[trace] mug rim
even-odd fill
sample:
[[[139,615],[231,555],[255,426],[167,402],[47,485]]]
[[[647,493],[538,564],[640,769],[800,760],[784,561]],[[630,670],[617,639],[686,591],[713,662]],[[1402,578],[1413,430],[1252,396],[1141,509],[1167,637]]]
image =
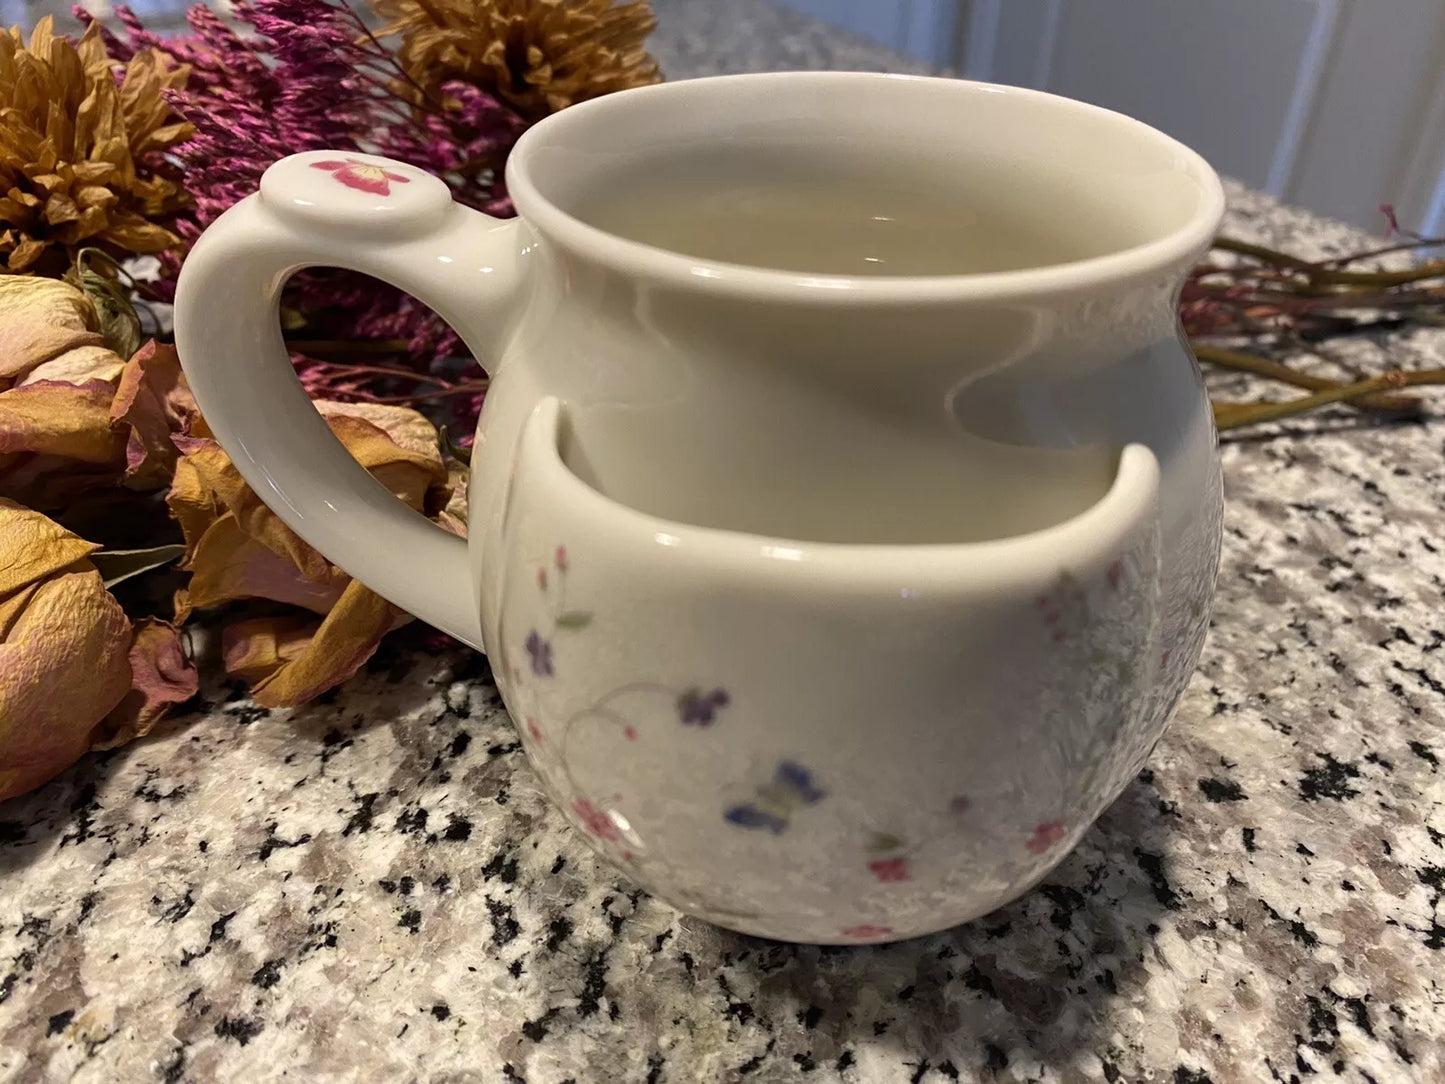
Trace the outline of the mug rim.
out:
[[[621,91],[573,105],[537,123],[521,136],[508,157],[506,185],[520,217],[549,239],[591,261],[624,274],[675,286],[746,298],[850,304],[873,302],[953,302],[1070,293],[1159,275],[1203,252],[1216,234],[1227,202],[1219,175],[1198,152],[1156,128],[1126,114],[1044,91],[949,77],[870,72],[794,71],[719,75],[660,83]],[[532,175],[533,157],[559,125],[587,123],[591,118],[628,108],[643,97],[711,95],[742,84],[855,84],[883,81],[925,85],[938,93],[1008,95],[1048,108],[1104,121],[1129,131],[1176,157],[1182,174],[1197,184],[1202,199],[1183,224],[1151,240],[1083,259],[1004,271],[904,276],[860,276],[806,272],[713,260],[639,242],[603,230],[566,211],[541,193]],[[778,85],[777,94],[786,95],[791,89]]]

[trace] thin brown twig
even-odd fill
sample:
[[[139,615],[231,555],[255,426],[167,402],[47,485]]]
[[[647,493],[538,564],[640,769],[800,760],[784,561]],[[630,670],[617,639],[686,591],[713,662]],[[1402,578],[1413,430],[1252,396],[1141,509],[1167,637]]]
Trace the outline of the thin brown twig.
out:
[[[1381,392],[1413,386],[1445,386],[1445,368],[1407,372],[1395,371],[1365,380],[1320,391],[1315,394],[1281,402],[1253,403],[1218,402],[1214,404],[1216,427],[1222,431],[1289,418],[1331,405],[1350,402]]]
[[[1195,342],[1191,344],[1199,359],[1229,370],[1244,372],[1314,391],[1324,391],[1348,386],[1343,383],[1300,371],[1278,362],[1255,355]],[[1404,413],[1417,413],[1424,404],[1418,398],[1387,394],[1364,396],[1350,401],[1350,405],[1362,409]]]
[[[1383,286],[1404,285],[1416,282],[1445,277],[1445,260],[1432,261],[1414,268],[1399,271],[1355,272],[1334,269],[1260,245],[1220,236],[1215,242],[1216,248],[1256,258],[1267,264],[1289,267],[1299,272],[1314,283],[1348,286]]]

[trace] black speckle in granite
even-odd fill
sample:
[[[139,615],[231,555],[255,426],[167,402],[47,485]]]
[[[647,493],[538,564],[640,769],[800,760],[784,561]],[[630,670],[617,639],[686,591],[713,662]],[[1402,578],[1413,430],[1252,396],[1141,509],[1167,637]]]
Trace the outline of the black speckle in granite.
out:
[[[855,1056],[851,1050],[844,1050],[840,1055],[835,1063],[835,1067],[838,1072],[845,1072],[855,1064]]]
[[[1256,829],[1252,827],[1245,827],[1241,829],[1243,846],[1247,852],[1253,853],[1257,850],[1256,835]]]
[[[1174,1084],[1213,1084],[1211,1077],[1202,1070],[1194,1069],[1181,1065],[1175,1068],[1173,1078]]]
[[[508,1084],[526,1084],[525,1078],[518,1074],[511,1063],[506,1063],[503,1067],[503,1080]]]
[[[535,1020],[524,1022],[521,1027],[522,1033],[533,1042],[541,1042],[548,1033],[550,1024],[559,1014],[559,1010],[554,1007],[548,1009],[541,1017]]]
[[[280,980],[280,968],[284,960],[274,958],[266,961],[253,973],[250,980],[253,985],[265,989],[275,986]]]
[[[1209,777],[1198,779],[1197,784],[1199,789],[1208,801],[1216,803],[1241,801],[1246,800],[1247,796],[1242,788],[1237,782]]]
[[[342,831],[342,836],[349,836],[355,833],[366,833],[374,826],[375,806],[382,795],[378,792],[371,792],[357,796],[358,807],[351,815]]]
[[[1413,754],[1430,765],[1433,771],[1439,767],[1439,760],[1431,747],[1418,740],[1409,740],[1408,746]]]
[[[183,897],[175,901],[161,911],[160,916],[161,920],[173,923],[178,922],[189,914],[195,903],[192,891],[188,888]],[[157,904],[161,901],[154,896],[151,901]]]
[[[572,921],[565,916],[556,916],[549,921],[547,937],[544,943],[546,949],[551,952],[556,952],[562,943],[572,934],[574,927]]]
[[[1316,857],[1316,853],[1302,843],[1296,843],[1296,853],[1308,858]]]
[[[415,934],[420,927],[422,916],[420,910],[412,908],[405,911],[398,920],[398,926],[406,929]]]
[[[70,1023],[75,1014],[75,1010],[68,1009],[48,1017],[46,1035],[53,1036],[62,1033]]]
[[[218,1037],[233,1039],[242,1046],[246,1045],[264,1030],[264,1024],[259,1021],[241,1017],[224,1016],[214,1027],[214,1032]]]
[[[97,891],[90,891],[83,896],[80,902],[79,912],[75,922],[77,927],[86,921],[101,899],[101,893]]]
[[[1359,769],[1354,763],[1338,761],[1330,752],[1316,753],[1316,757],[1324,762],[1321,766],[1306,770],[1299,779],[1299,792],[1306,801],[1317,801],[1324,798],[1340,801],[1357,796],[1360,792],[1351,786],[1349,780],[1362,777]]]
[[[1132,852],[1139,867],[1148,879],[1155,899],[1170,910],[1180,910],[1184,905],[1178,893],[1170,883],[1166,875],[1163,856],[1136,849]]]
[[[958,1080],[960,1075],[959,1071],[951,1060],[945,1059],[936,1067],[937,1071],[950,1080]]]
[[[395,823],[396,830],[403,833],[420,835],[425,833],[428,820],[428,811],[424,808],[418,807],[411,810],[403,809],[397,816]]]
[[[453,842],[462,842],[470,838],[473,826],[469,819],[457,813],[450,813],[447,826],[442,833],[442,839]]]
[[[1308,949],[1312,949],[1318,946],[1320,942],[1320,938],[1299,919],[1287,919],[1264,900],[1259,900],[1266,912],[1272,919],[1285,925],[1296,942]]]
[[[452,1014],[449,1006],[445,1003],[440,1002],[432,1005],[429,1011],[432,1016],[439,1022],[444,1022],[449,1019]]]
[[[257,852],[257,856],[261,862],[266,862],[276,850],[294,848],[311,841],[312,837],[310,833],[305,833],[293,840],[286,840],[277,834],[278,822],[272,821],[266,825],[266,837],[262,842]]]
[[[517,882],[519,871],[518,862],[515,856],[509,852],[501,851],[496,854],[483,866],[481,871],[484,878],[489,881],[496,880],[509,885]]]
[[[163,1084],[178,1084],[184,1074],[185,1060],[185,1048],[181,1046],[174,1049],[169,1060],[159,1067],[160,1078]]]
[[[25,825],[19,822],[6,820],[0,820],[0,845],[21,844],[27,842],[27,835]]]
[[[605,949],[590,957],[583,968],[583,988],[580,995],[577,1012],[583,1018],[593,1016],[599,1011],[600,1001],[606,990],[606,975],[607,965]]]
[[[508,965],[507,970],[513,979],[519,979],[524,972],[524,965],[522,960],[519,958],[514,960]]]
[[[1007,1068],[1009,1064],[1009,1060],[1005,1051],[993,1043],[986,1043],[984,1047],[985,1058],[984,1067],[987,1071],[997,1074]]]
[[[448,756],[454,758],[461,756],[467,750],[471,743],[473,737],[468,733],[463,731],[455,734],[448,751]]]
[[[520,925],[516,918],[512,904],[487,897],[485,901],[491,920],[492,929],[491,940],[497,946],[503,946],[515,940],[520,931]]]
[[[451,887],[451,876],[445,873],[442,873],[436,877],[432,883],[432,888],[438,893],[444,893]]]
[[[764,1051],[738,1066],[736,1073],[743,1075],[748,1075],[757,1071],[761,1068],[767,1056],[770,1055],[776,1043],[775,1037],[769,1037]]]
[[[1085,898],[1079,891],[1066,885],[1046,884],[1039,889],[1054,906],[1050,918],[1053,925],[1061,930],[1068,930],[1072,924],[1072,916],[1086,906]]]
[[[522,747],[520,741],[510,741],[508,742],[496,743],[488,747],[487,751],[488,757],[495,757],[509,755],[520,751]]]

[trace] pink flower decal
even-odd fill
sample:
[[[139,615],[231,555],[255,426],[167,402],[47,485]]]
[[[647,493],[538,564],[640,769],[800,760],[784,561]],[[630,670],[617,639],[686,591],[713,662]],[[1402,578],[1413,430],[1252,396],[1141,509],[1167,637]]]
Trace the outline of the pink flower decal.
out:
[[[1063,836],[1065,832],[1065,825],[1059,820],[1042,823],[1037,826],[1027,843],[1028,850],[1035,855],[1042,855],[1049,851]]]
[[[607,842],[615,842],[621,837],[615,822],[604,812],[585,799],[579,798],[573,801],[572,808],[587,832]]]
[[[560,545],[556,548],[555,555],[555,562],[557,569],[565,574],[568,570],[568,557],[566,547]]]
[[[631,725],[624,726],[624,735],[628,741],[635,741],[637,738],[637,730]]]
[[[1124,578],[1125,569],[1123,559],[1112,562],[1107,570],[1107,580],[1111,590],[1118,590]]]
[[[861,942],[877,941],[890,936],[893,932],[891,927],[867,924],[862,924],[841,930],[841,935]]]
[[[533,718],[527,718],[526,724],[527,731],[533,741],[539,744],[544,744],[544,739],[543,734]]]
[[[548,585],[548,572],[546,566],[538,567],[537,577],[539,588],[546,592]]]
[[[907,859],[903,858],[879,859],[868,863],[868,867],[875,876],[879,882],[888,883],[906,882],[911,879]]]
[[[391,172],[381,166],[353,159],[316,161],[309,164],[313,168],[328,171],[341,183],[349,187],[376,195],[384,196],[389,195],[391,182],[404,184],[409,182],[409,177]]]

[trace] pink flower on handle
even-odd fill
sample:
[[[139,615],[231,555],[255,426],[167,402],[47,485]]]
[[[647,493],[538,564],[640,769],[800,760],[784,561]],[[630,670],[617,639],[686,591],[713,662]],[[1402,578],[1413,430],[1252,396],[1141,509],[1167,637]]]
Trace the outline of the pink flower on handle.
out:
[[[861,924],[841,930],[841,935],[857,941],[867,942],[881,940],[891,935],[893,931],[891,927],[867,924]]]
[[[1055,820],[1039,824],[1035,829],[1027,843],[1027,850],[1036,855],[1042,855],[1049,851],[1065,834],[1065,825],[1060,821]]]
[[[599,809],[586,799],[579,798],[573,801],[572,809],[588,833],[608,842],[616,842],[621,836],[614,821],[603,811]]]
[[[568,557],[566,547],[560,545],[556,548],[555,555],[555,562],[557,569],[565,574],[568,570]]]
[[[328,160],[311,162],[310,167],[331,172],[336,180],[349,187],[376,195],[385,196],[390,194],[390,182],[409,183],[409,177],[391,172],[381,166],[349,158],[344,160]]]
[[[879,882],[888,883],[906,882],[911,879],[906,858],[891,858],[876,860],[868,863],[868,867],[875,876]]]

